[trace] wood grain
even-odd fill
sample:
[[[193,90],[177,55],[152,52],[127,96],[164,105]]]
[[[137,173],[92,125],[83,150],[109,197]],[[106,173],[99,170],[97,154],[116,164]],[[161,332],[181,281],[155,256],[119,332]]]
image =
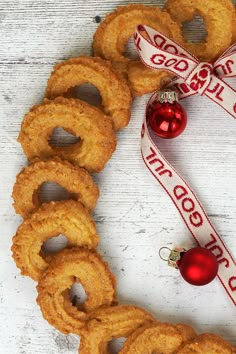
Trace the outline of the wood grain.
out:
[[[0,200],[1,204],[0,213],[1,236],[0,243],[0,354],[55,354],[76,354],[80,338],[72,335],[66,337],[52,328],[43,319],[35,301],[36,293],[34,281],[21,277],[11,257],[11,239],[21,221],[12,208],[11,192],[16,175],[25,164],[26,160],[16,140],[23,116],[33,104],[39,103],[43,98],[47,80],[54,64],[70,57],[91,54],[91,43],[93,34],[98,26],[96,16],[103,17],[118,6],[131,3],[127,1],[62,0],[57,2],[53,0],[0,0],[0,86],[1,90],[0,101],[1,112],[0,129]],[[184,322],[194,326],[198,332],[213,331],[236,345],[236,322],[235,309],[217,280],[204,287],[193,287],[184,282],[177,271],[169,268],[158,257],[158,251],[161,246],[184,245],[191,248],[194,244],[189,233],[171,202],[144,167],[140,156],[139,135],[144,109],[148,96],[134,100],[130,126],[117,134],[118,142],[117,150],[102,173],[94,177],[100,188],[101,196],[94,215],[101,240],[99,250],[107,261],[117,278],[120,303],[131,303],[146,308],[162,321]],[[188,125],[184,134],[174,141],[160,141],[159,148],[176,169],[180,171],[196,192],[217,229],[234,256],[236,256],[235,232],[236,228],[236,164],[235,160],[236,146],[236,122],[222,110],[204,97],[195,97],[184,102],[188,115]],[[201,36],[204,30],[198,26],[193,31],[190,25],[187,29],[189,35]],[[135,1],[139,3],[162,5],[165,1]],[[235,79],[232,83],[236,89]]]

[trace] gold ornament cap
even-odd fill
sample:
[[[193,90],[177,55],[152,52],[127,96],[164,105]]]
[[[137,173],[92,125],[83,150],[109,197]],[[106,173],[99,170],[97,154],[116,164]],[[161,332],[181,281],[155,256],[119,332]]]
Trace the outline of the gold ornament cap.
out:
[[[185,248],[176,246],[171,250],[170,248],[166,247],[162,247],[159,251],[159,255],[162,260],[167,261],[169,266],[173,268],[178,269],[178,261],[180,261],[183,256],[183,252],[184,254],[187,250]],[[162,251],[165,249],[169,251],[169,255],[168,258],[164,258],[162,255]]]
[[[166,90],[157,91],[156,95],[156,99],[161,103],[165,103],[167,102],[172,104],[173,103],[177,101],[178,101],[178,95],[176,91],[165,89]]]

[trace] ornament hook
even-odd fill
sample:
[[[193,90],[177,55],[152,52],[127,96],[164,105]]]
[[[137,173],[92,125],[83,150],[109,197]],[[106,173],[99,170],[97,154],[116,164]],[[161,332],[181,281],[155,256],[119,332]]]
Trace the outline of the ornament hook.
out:
[[[186,250],[186,249],[182,247],[175,247],[172,249],[169,248],[165,246],[166,247],[161,247],[159,251],[159,255],[161,259],[168,262],[168,265],[174,268],[178,269],[178,263],[181,259],[184,252],[185,254]],[[167,259],[163,257],[162,253],[163,249],[167,249],[169,251],[169,255]]]
[[[162,252],[164,249],[169,251],[169,253],[171,253],[171,249],[165,246],[163,248],[162,246],[159,250],[159,256],[163,261],[167,261],[168,263],[169,259],[169,255],[168,258],[164,258],[161,253],[162,253]]]

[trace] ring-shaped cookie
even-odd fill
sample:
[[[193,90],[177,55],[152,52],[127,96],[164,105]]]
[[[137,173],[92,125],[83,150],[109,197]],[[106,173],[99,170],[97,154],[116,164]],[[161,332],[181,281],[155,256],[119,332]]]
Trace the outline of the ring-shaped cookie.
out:
[[[97,88],[101,95],[102,101],[102,108],[107,115],[111,116],[114,129],[118,130],[125,127],[129,123],[131,111],[130,111],[132,100],[129,86],[124,78],[112,68],[111,63],[100,58],[84,57],[79,57],[70,59],[56,65],[48,81],[46,93],[47,98],[52,99],[58,96],[62,96],[71,88],[87,83],[93,84]]]
[[[86,332],[82,333],[79,350],[79,354],[108,354],[108,343],[114,338],[127,337],[138,328],[149,322],[154,321],[153,317],[143,309],[134,306],[124,305],[115,306],[106,308],[101,308],[90,314],[90,319],[86,326]]]
[[[187,354],[191,353],[202,354],[233,354],[234,350],[232,346],[228,343],[221,337],[215,334],[211,333],[205,333],[196,337],[188,343],[184,344],[182,348],[181,348],[175,353],[182,354]]]
[[[18,140],[21,144],[25,154],[31,160],[36,157],[47,158],[58,156],[86,169],[90,172],[98,172],[102,170],[114,151],[116,146],[116,140],[112,125],[111,119],[100,110],[84,102],[77,99],[70,99],[59,97],[52,101],[46,100],[40,105],[35,106],[26,114],[22,123],[21,129]],[[82,139],[76,144],[64,147],[52,147],[48,141],[55,127],[62,127],[67,131]]]
[[[207,35],[206,39],[204,43],[191,43],[185,40],[184,47],[202,61],[208,62],[220,56],[230,45],[232,40],[233,24],[233,18],[234,8],[232,2],[229,0],[209,0],[205,1],[199,0],[194,0],[194,2],[187,0],[167,0],[164,8],[179,25],[181,26],[184,22],[193,20],[196,15],[200,15],[204,20],[206,25]]]
[[[88,212],[81,203],[71,200],[64,201],[45,203],[25,220],[18,228],[16,234],[13,238],[13,244],[11,249],[13,253],[13,257],[18,268],[20,268],[22,275],[26,275],[37,281],[48,266],[48,258],[43,256],[41,253],[41,248],[44,242],[51,238],[62,234],[67,237],[68,242],[67,247],[71,248],[72,246],[86,247],[89,249],[96,249],[98,242],[98,237],[95,224],[93,220]]]
[[[131,4],[131,5],[120,7],[112,13],[106,16],[105,20],[99,25],[95,33],[93,44],[94,54],[110,60],[114,67],[118,69],[127,76],[133,92],[136,95],[142,95],[146,93],[154,91],[160,87],[161,79],[164,77],[171,75],[167,72],[149,69],[140,61],[132,61],[124,55],[126,45],[129,39],[134,33],[138,24],[147,25],[173,39],[179,43],[183,43],[183,39],[180,28],[171,18],[168,13],[162,11],[156,6],[149,6],[145,5]]]
[[[41,185],[46,182],[54,182],[62,186],[70,193],[71,193],[72,199],[77,200],[83,204],[89,211],[93,210],[96,204],[99,195],[99,191],[92,178],[86,170],[82,168],[73,165],[67,161],[64,161],[58,158],[55,158],[45,161],[38,160],[25,168],[17,175],[15,184],[14,184],[12,196],[14,200],[14,206],[16,213],[20,214],[25,217],[36,209],[42,204],[38,196],[38,191]]]
[[[67,333],[81,334],[84,326],[88,318],[88,314],[95,310],[101,306],[109,306],[116,303],[115,288],[115,279],[109,270],[108,266],[96,252],[81,248],[72,248],[70,249],[65,249],[56,255],[40,279],[37,287],[38,293],[37,301],[44,317],[50,324],[62,332]],[[80,282],[83,286],[88,298],[79,310],[73,306],[69,298],[69,290],[75,282]]]
[[[236,8],[234,9],[233,18],[233,27],[232,40],[232,44],[236,43]]]
[[[119,354],[137,354],[141,353],[152,354],[153,352],[157,353],[161,353],[170,354],[175,353],[185,341],[189,340],[195,337],[196,335],[192,328],[185,325],[175,326],[168,323],[164,323],[156,322],[145,325],[137,330],[129,336]]]

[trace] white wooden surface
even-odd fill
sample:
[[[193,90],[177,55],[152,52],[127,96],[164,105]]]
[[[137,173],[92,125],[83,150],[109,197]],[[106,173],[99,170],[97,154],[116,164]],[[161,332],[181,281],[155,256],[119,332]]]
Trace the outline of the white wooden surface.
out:
[[[70,57],[90,54],[92,37],[97,27],[95,16],[103,17],[119,5],[129,3],[129,1],[60,0],[0,0],[0,110],[1,114],[0,129],[0,228],[1,232],[0,243],[0,354],[32,354],[77,353],[79,338],[73,335],[64,336],[50,326],[42,317],[35,300],[36,295],[35,284],[31,279],[20,276],[11,256],[11,239],[21,221],[20,217],[15,215],[12,207],[11,192],[16,173],[27,163],[21,149],[16,140],[24,113],[34,104],[40,102],[43,97],[47,79],[55,63]],[[103,172],[95,177],[102,193],[94,215],[101,239],[99,249],[116,276],[120,302],[133,304],[144,307],[162,321],[183,322],[193,325],[198,332],[213,331],[236,345],[236,322],[235,309],[217,279],[205,287],[193,287],[184,282],[177,271],[167,267],[158,257],[158,251],[161,246],[184,245],[191,248],[194,244],[189,233],[171,202],[144,167],[139,151],[139,135],[142,118],[147,97],[134,99],[132,117],[129,127],[119,133],[117,150]],[[222,110],[205,98],[196,97],[184,102],[189,118],[187,129],[178,139],[170,141],[160,141],[159,148],[194,188],[217,229],[234,256],[236,256],[236,191],[235,187],[236,173],[236,122]],[[164,1],[137,1],[136,2],[162,5]]]

